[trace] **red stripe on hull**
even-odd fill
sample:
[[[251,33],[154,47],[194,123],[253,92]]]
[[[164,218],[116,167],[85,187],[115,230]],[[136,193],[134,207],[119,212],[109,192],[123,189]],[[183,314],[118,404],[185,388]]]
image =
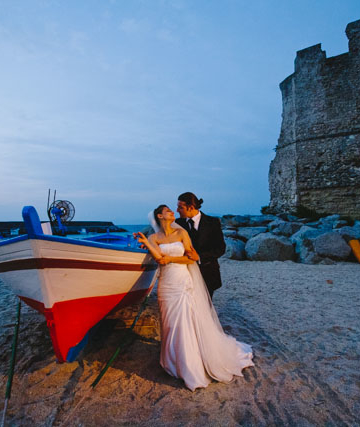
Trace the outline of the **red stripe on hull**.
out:
[[[55,353],[57,358],[60,363],[66,361],[69,350],[79,344],[89,330],[94,326],[113,309],[118,306],[124,306],[129,305],[138,301],[148,293],[150,289],[143,289],[124,294],[95,297],[78,299],[60,302],[55,303],[52,308],[46,309],[42,303],[25,297],[19,297],[27,304],[41,313],[45,315]]]
[[[45,308],[44,304],[40,302],[23,296],[19,296],[19,298],[25,302],[28,305],[38,311],[42,314],[45,315]]]
[[[83,269],[124,271],[148,271],[157,269],[157,264],[139,264],[123,263],[103,262],[86,260],[68,259],[46,258],[28,258],[30,259],[13,260],[0,263],[0,272],[14,271],[36,269],[54,268],[69,269]]]

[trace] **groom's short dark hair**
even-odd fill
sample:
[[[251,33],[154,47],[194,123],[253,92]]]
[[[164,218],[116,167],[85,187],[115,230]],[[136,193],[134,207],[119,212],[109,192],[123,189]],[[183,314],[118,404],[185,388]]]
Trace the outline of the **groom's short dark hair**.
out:
[[[186,192],[179,195],[178,200],[183,202],[186,203],[187,206],[194,206],[195,209],[200,209],[203,202],[203,199],[198,199],[194,193],[188,192]]]

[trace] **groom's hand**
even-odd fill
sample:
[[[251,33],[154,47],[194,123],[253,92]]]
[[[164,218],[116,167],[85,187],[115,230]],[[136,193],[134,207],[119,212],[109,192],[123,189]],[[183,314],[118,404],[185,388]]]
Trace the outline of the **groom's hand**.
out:
[[[185,251],[185,254],[189,259],[198,262],[200,258],[198,254],[192,246],[191,246],[190,250]]]

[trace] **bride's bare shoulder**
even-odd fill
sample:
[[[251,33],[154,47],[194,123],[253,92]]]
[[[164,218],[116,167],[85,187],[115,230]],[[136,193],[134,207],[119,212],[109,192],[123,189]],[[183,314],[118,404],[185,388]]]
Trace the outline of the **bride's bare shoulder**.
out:
[[[186,235],[187,233],[187,231],[186,230],[182,228],[178,228],[177,230],[176,228],[176,232],[179,237],[182,237]]]
[[[151,234],[148,239],[151,243],[158,243],[159,239],[159,233],[153,233],[155,234]]]

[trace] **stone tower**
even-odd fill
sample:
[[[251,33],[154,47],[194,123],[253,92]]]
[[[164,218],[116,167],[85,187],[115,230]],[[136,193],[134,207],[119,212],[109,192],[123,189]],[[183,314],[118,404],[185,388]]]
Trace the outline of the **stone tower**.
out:
[[[326,52],[322,50],[320,44],[298,51],[295,61],[295,72],[280,84],[283,106],[281,131],[274,160],[270,163],[269,186],[271,195],[270,208],[275,212],[288,211],[303,206],[321,213],[337,213],[360,218],[360,20],[347,24],[346,33],[349,40],[349,52],[334,57],[326,58]]]

